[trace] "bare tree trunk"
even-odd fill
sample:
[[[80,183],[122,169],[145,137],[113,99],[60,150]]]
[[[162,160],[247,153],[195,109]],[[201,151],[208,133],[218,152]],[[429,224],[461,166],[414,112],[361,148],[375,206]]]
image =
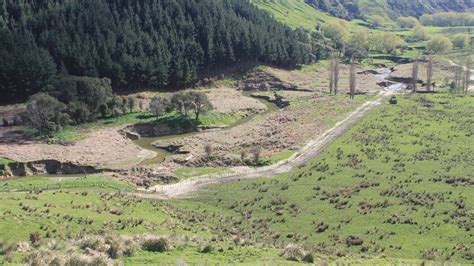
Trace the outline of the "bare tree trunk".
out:
[[[455,90],[458,94],[460,90],[463,90],[463,70],[461,66],[457,66],[455,70],[455,72]]]
[[[330,94],[334,94],[335,95],[337,94],[339,77],[339,57],[338,53],[335,51],[331,53],[331,60],[329,76],[329,80]]]
[[[414,94],[417,90],[418,77],[419,67],[419,59],[418,57],[414,59],[412,73],[412,91]]]
[[[338,90],[339,74],[340,71],[339,66],[339,60],[338,56],[335,57],[335,61],[334,78],[334,95],[337,95]]]
[[[329,74],[329,89],[330,94],[332,94],[334,90],[334,74],[335,62],[334,53],[332,53],[331,56],[331,60]]]
[[[417,90],[418,76],[419,63],[419,59],[418,57],[414,59],[412,73],[412,91],[414,94]]]
[[[353,99],[355,98],[356,86],[356,70],[355,57],[353,56],[351,60],[350,75],[350,81],[349,79],[350,87],[350,98]]]
[[[427,75],[427,90],[429,93],[432,89],[433,77],[433,59],[431,54],[428,58]]]
[[[471,77],[471,60],[469,56],[468,56],[466,60],[465,68],[464,81],[464,94],[466,95],[468,94],[468,90],[470,85]]]

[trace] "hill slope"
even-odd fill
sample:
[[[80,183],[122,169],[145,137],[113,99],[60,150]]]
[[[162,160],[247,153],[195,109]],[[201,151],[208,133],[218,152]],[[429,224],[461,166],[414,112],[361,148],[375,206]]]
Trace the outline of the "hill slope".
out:
[[[268,12],[275,18],[293,28],[301,27],[310,30],[314,30],[317,24],[323,24],[332,21],[342,20],[342,19],[331,15],[310,5],[303,0],[251,0],[251,2],[259,8]],[[352,24],[352,30],[364,29],[363,27],[357,24],[363,21],[355,20]]]
[[[288,27],[276,21],[264,12],[245,1],[235,0],[210,0],[196,1],[178,0],[172,1],[92,0],[80,1],[76,0],[40,1],[27,0],[21,2],[9,0],[0,2],[0,94],[5,95],[0,101],[23,98],[42,89],[49,84],[56,74],[67,74],[79,76],[107,77],[112,80],[114,87],[125,88],[157,88],[187,84],[204,71],[217,68],[241,61],[257,60],[283,66],[292,66],[303,62],[302,56],[305,45],[298,41],[298,36]]]
[[[380,15],[394,19],[395,18],[401,15],[406,16],[414,16],[419,17],[424,14],[449,11],[460,12],[464,12],[474,7],[474,2],[470,0],[360,0],[356,1],[338,0],[305,0],[305,2],[318,9],[334,16],[349,19],[363,16],[368,17],[372,15]]]

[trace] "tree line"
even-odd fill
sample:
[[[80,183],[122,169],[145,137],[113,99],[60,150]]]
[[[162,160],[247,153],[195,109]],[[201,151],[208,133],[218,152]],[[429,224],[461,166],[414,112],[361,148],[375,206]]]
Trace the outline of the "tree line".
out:
[[[426,26],[454,27],[457,26],[474,26],[474,14],[471,12],[462,13],[446,12],[441,12],[443,13],[427,14],[423,15],[420,19],[420,23]]]
[[[320,47],[312,44],[309,34],[301,34],[276,21],[264,11],[259,10],[247,1],[233,0],[172,0],[166,1],[152,0],[148,1],[124,0],[61,0],[51,1],[23,0],[8,0],[0,2],[0,84],[1,102],[23,101],[29,96],[51,85],[59,76],[66,75],[109,78],[114,89],[158,88],[178,88],[194,81],[206,72],[238,62],[258,60],[265,63],[286,67],[292,67],[309,62],[320,55]]]
[[[84,77],[68,76],[55,81],[53,85],[48,88],[48,91],[34,94],[27,102],[25,111],[21,114],[23,122],[38,132],[42,136],[50,136],[67,125],[79,125],[89,122],[93,122],[100,118],[116,117],[133,112],[137,105],[142,110],[146,107],[133,96],[120,96],[113,93],[110,79],[106,78],[101,79],[88,77]],[[206,94],[198,91],[180,91],[175,93],[170,97],[157,96],[153,97],[148,107],[148,111],[157,116],[161,116],[167,113],[175,112],[184,116],[188,117],[188,112],[194,115],[195,123],[198,123],[200,115],[212,110],[212,106]]]

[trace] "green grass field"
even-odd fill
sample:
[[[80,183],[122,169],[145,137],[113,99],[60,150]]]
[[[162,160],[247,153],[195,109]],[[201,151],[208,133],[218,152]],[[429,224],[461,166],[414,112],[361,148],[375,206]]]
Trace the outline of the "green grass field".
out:
[[[399,105],[383,104],[371,112],[369,116],[329,146],[323,154],[299,169],[287,174],[266,179],[241,181],[212,187],[193,195],[191,199],[164,201],[137,198],[116,192],[131,189],[130,185],[98,176],[60,178],[54,177],[36,177],[0,181],[0,189],[7,190],[34,188],[35,192],[0,192],[0,236],[5,242],[28,241],[32,232],[38,232],[44,246],[51,239],[64,242],[86,235],[133,235],[147,233],[170,236],[174,239],[175,248],[167,253],[139,251],[132,256],[120,258],[128,265],[142,265],[146,263],[235,263],[251,265],[256,263],[279,264],[291,263],[278,256],[287,243],[300,243],[314,255],[315,261],[365,264],[418,263],[420,259],[466,263],[473,259],[473,220],[472,213],[474,205],[474,154],[472,118],[474,114],[473,97],[453,97],[443,93],[430,96],[399,97]],[[25,262],[26,255],[18,252],[8,256],[0,252],[0,262],[4,259],[14,263]],[[180,169],[182,176],[197,174],[189,169]],[[206,253],[200,252],[204,244],[212,246]],[[353,244],[347,240],[349,236],[360,241]],[[54,189],[57,184],[62,184],[62,188]]]
[[[387,256],[391,258],[416,259],[431,259],[439,261],[453,261],[467,263],[472,258],[473,228],[474,186],[474,152],[472,118],[474,114],[474,102],[472,97],[452,98],[444,93],[434,96],[399,99],[399,105],[394,106],[386,104],[373,111],[370,116],[331,145],[323,155],[295,172],[266,180],[246,181],[218,186],[195,195],[192,200],[177,201],[179,205],[202,211],[211,221],[216,214],[222,225],[218,229],[233,227],[252,242],[282,247],[291,242],[302,243],[309,249],[332,255],[351,256]],[[348,236],[356,236],[364,242],[360,245],[350,246],[345,242]]]
[[[26,191],[45,190],[72,189],[79,189],[96,188],[96,187],[109,189],[113,189],[121,191],[134,191],[135,189],[132,185],[100,176],[94,175],[86,176],[79,175],[75,176],[67,176],[63,177],[57,176],[42,177],[38,176],[30,177],[16,178],[4,179],[0,181],[0,191],[8,192],[9,191]]]

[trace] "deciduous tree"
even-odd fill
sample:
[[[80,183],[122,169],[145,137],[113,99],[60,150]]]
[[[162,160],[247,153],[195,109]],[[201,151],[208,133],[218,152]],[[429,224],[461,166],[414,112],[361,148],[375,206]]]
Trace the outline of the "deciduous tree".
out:
[[[49,135],[61,129],[65,125],[69,122],[69,117],[66,113],[66,105],[60,102],[53,97],[47,94],[43,93],[39,93],[32,96],[28,102],[23,117],[27,124],[38,131],[42,135]]]
[[[441,54],[446,52],[452,49],[453,45],[449,38],[439,35],[438,36],[434,36],[427,44],[427,48],[429,52],[433,53],[437,53]]]

